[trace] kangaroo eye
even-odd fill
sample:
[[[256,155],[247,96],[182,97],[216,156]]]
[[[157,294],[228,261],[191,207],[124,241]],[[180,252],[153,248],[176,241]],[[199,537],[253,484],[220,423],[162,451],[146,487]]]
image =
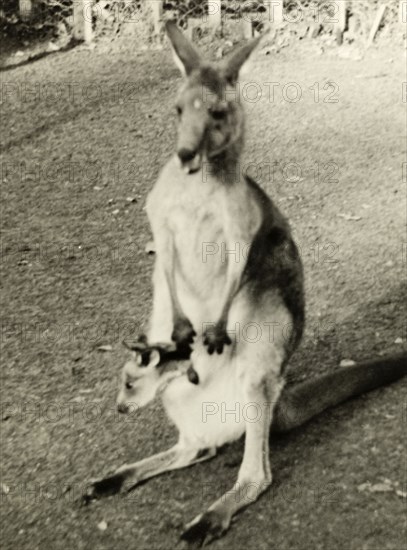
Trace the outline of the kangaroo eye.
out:
[[[179,117],[180,116],[182,115],[182,108],[180,106],[176,106],[176,110]]]
[[[225,111],[222,109],[213,109],[215,110],[211,111],[212,118],[215,120],[224,120],[226,116],[226,111]]]
[[[133,383],[131,382],[126,382],[125,385],[126,389],[131,390],[133,387]]]

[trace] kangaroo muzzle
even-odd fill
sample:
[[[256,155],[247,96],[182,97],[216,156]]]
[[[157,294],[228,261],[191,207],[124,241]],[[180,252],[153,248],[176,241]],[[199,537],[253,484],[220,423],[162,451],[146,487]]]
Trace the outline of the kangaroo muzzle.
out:
[[[198,113],[191,109],[185,109],[181,123],[179,124],[178,131],[177,156],[182,167],[187,174],[197,172],[202,166],[203,152],[205,143],[205,139],[207,119],[202,113]]]
[[[129,407],[126,403],[120,402],[117,405],[117,409],[119,413],[126,414],[129,412]]]
[[[199,151],[191,149],[186,148],[182,148],[177,151],[178,157],[180,161],[182,167],[187,174],[197,172],[201,168],[202,164],[202,155]]]

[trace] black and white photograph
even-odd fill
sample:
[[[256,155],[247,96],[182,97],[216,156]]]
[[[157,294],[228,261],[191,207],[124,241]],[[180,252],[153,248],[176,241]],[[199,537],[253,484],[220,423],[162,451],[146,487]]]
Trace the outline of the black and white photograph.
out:
[[[5,550],[189,550],[205,547],[224,550],[407,550],[407,0],[0,0],[1,154],[0,200],[1,294],[0,545]]]

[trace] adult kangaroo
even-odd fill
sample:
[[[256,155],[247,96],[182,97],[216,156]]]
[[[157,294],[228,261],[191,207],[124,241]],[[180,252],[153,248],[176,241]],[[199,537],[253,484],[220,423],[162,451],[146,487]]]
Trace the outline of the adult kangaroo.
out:
[[[128,489],[150,477],[214,457],[218,447],[245,435],[244,455],[235,485],[187,526],[181,537],[202,544],[220,536],[229,528],[233,514],[253,502],[272,482],[269,454],[269,432],[292,429],[330,406],[407,374],[406,355],[388,358],[338,371],[283,391],[285,366],[302,338],[304,322],[304,299],[302,263],[287,221],[265,192],[251,179],[241,173],[239,166],[244,134],[243,108],[236,95],[239,70],[257,44],[258,39],[246,43],[225,60],[215,65],[205,62],[172,21],[166,27],[178,63],[185,77],[176,105],[179,121],[176,153],[164,167],[147,201],[147,211],[154,237],[156,256],[153,280],[154,292],[152,317],[147,338],[131,345],[133,356],[123,369],[118,408],[125,413],[133,403],[143,407],[159,393],[169,418],[179,430],[179,441],[170,449],[136,463],[125,465],[109,476],[93,481],[86,495],[86,500]],[[224,415],[220,410],[235,410],[238,404],[242,412],[237,422],[235,415]],[[256,421],[242,413],[248,405],[256,409]],[[247,335],[251,327],[260,327],[255,340]]]

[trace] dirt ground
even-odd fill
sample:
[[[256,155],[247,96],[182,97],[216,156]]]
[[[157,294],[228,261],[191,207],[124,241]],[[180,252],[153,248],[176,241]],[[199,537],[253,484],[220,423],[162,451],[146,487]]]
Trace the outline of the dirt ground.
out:
[[[151,304],[152,259],[144,250],[151,236],[143,206],[160,167],[173,151],[175,120],[173,102],[180,79],[168,51],[107,54],[74,49],[3,73],[2,162],[2,289],[1,468],[2,547],[23,549],[150,548],[155,550],[176,548],[181,527],[234,482],[242,452],[241,442],[229,446],[213,461],[149,481],[125,498],[109,498],[82,509],[75,501],[89,478],[105,474],[123,463],[139,459],[170,446],[176,437],[158,402],[128,418],[118,416],[114,404],[119,370],[126,356],[121,340],[140,331],[147,320]],[[337,367],[342,359],[363,359],[406,349],[406,181],[405,148],[406,124],[401,82],[406,80],[405,59],[395,52],[372,49],[364,59],[341,58],[302,48],[274,56],[258,52],[246,74],[247,145],[244,162],[290,219],[304,259],[307,295],[307,331],[290,367],[294,381]],[[270,441],[274,481],[271,491],[242,513],[225,538],[214,543],[212,548],[285,549],[377,550],[406,548],[406,380],[346,404],[292,433]],[[111,346],[111,351],[98,351],[99,345]]]

